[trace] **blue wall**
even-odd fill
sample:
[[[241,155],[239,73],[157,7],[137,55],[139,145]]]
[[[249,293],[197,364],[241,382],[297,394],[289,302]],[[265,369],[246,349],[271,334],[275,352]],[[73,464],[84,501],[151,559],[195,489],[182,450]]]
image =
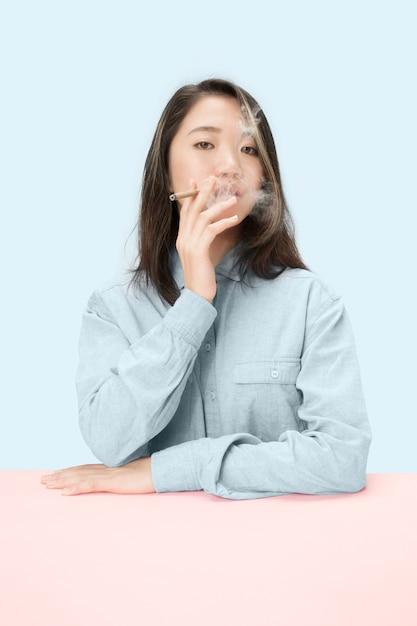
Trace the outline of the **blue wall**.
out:
[[[162,2],[104,1],[38,2],[12,2],[1,9],[0,43],[2,64],[1,131],[1,265],[2,279],[1,330],[2,406],[1,410],[0,467],[7,469],[46,469],[95,461],[78,432],[74,383],[80,315],[91,291],[128,263],[133,254],[133,238],[128,237],[135,223],[142,167],[155,125],[165,103],[179,85],[212,76],[230,78],[249,90],[263,105],[276,139],[286,193],[296,221],[299,245],[307,264],[343,294],[353,324],[374,437],[368,468],[370,472],[417,472],[417,419],[414,395],[416,371],[415,311],[413,307],[416,192],[416,157],[415,4],[411,1],[265,1],[212,1],[201,8],[193,1]]]

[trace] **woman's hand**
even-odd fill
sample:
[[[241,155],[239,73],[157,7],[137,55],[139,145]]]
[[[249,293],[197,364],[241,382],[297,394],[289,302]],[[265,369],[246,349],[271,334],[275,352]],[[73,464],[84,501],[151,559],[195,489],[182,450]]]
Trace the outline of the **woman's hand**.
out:
[[[226,200],[218,202],[207,208],[207,203],[216,186],[216,180],[213,176],[197,195],[184,201],[180,210],[179,230],[176,245],[184,273],[184,286],[200,295],[210,302],[212,302],[216,293],[216,281],[213,261],[210,255],[210,248],[216,237],[228,229],[236,225],[238,220],[237,215],[222,218],[223,214],[231,211],[236,203],[236,198],[232,196]],[[192,188],[196,188],[196,184],[191,181]]]
[[[127,494],[138,493],[155,493],[151,471],[151,457],[143,457],[120,467],[110,467],[100,464],[94,464],[71,467],[63,470],[59,470],[50,475],[42,476],[41,481],[48,489],[62,489],[62,495],[75,495],[94,492],[106,492]]]

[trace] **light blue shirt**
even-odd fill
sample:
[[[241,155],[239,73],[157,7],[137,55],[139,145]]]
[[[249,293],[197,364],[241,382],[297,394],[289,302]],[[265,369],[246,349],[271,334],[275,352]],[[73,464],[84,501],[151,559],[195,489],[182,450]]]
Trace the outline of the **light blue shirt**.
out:
[[[92,451],[106,466],[119,466],[142,456],[151,456],[152,476],[156,492],[199,490],[227,498],[244,499],[295,493],[322,494],[359,491],[366,485],[366,464],[371,438],[352,332],[342,300],[312,272],[300,269],[287,269],[275,279],[265,281],[248,271],[242,281],[234,265],[235,251],[231,251],[216,268],[217,292],[213,305],[185,287],[181,265],[176,251],[171,257],[173,274],[181,292],[173,307],[163,302],[153,287],[128,288],[128,280],[108,283],[91,296],[82,320],[79,367],[76,380],[81,432]]]

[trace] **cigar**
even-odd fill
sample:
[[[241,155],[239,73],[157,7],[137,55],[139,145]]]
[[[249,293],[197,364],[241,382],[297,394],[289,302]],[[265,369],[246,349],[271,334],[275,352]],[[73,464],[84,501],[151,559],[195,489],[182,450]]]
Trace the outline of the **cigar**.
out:
[[[173,202],[177,200],[189,197],[191,197],[198,194],[200,190],[198,189],[191,189],[186,191],[180,192],[175,192],[169,195],[169,199],[172,203]]]

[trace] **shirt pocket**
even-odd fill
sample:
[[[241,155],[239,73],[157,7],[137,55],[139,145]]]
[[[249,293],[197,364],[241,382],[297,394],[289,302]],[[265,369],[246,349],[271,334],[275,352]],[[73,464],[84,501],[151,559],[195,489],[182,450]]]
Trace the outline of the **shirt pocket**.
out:
[[[235,363],[233,371],[233,379],[235,391],[235,406],[237,411],[244,420],[249,431],[258,436],[264,441],[276,440],[285,430],[303,430],[303,425],[298,416],[298,410],[301,403],[301,392],[297,389],[296,384],[301,367],[301,359],[296,357],[283,357],[275,360],[253,361]]]

